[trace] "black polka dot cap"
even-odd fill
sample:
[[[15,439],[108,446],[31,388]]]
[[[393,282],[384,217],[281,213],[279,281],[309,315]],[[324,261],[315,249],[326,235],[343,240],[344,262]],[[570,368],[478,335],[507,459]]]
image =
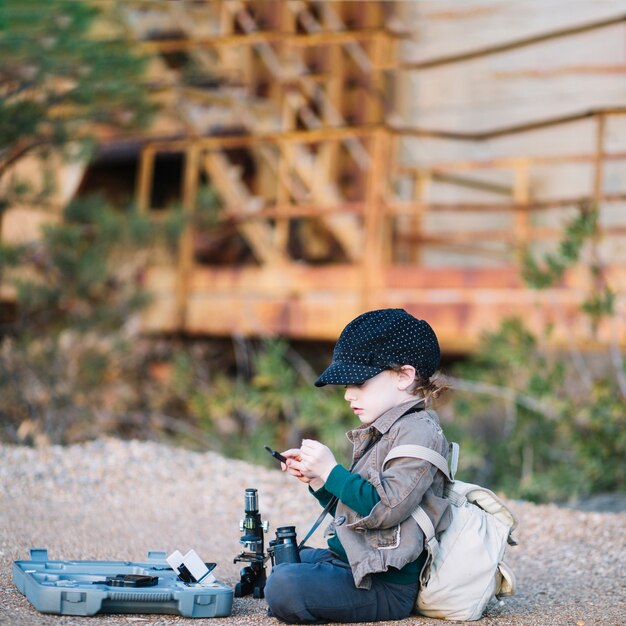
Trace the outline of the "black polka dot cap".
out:
[[[427,380],[434,374],[440,362],[440,350],[437,338],[432,328],[426,321],[415,318],[403,309],[381,309],[367,312],[359,316],[348,324],[342,332],[335,346],[331,363],[314,384],[319,387],[329,384],[344,385],[361,383],[393,365],[413,365],[421,379]]]

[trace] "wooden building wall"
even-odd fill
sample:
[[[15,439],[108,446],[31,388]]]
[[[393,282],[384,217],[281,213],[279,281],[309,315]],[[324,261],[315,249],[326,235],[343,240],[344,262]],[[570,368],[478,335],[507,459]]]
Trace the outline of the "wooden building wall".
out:
[[[602,223],[624,228],[626,204],[618,198],[626,192],[626,115],[585,115],[594,111],[622,110],[626,101],[626,4],[620,0],[601,2],[574,1],[457,2],[444,0],[406,3],[404,8],[415,26],[411,40],[403,44],[402,57],[408,69],[402,71],[401,90],[397,99],[401,119],[411,126],[466,135],[487,135],[483,140],[418,136],[404,141],[405,160],[428,168],[445,162],[448,172],[491,183],[501,195],[447,184],[431,185],[428,198],[433,202],[477,201],[487,204],[497,202],[525,176],[526,192],[517,192],[540,202],[586,197],[598,192],[616,199],[602,204]],[[437,265],[447,262],[466,264],[503,263],[502,256],[483,257],[430,250],[424,255],[424,261]],[[571,215],[571,207],[565,206],[558,210],[536,211],[527,220],[533,226],[556,227]],[[607,236],[603,250],[608,259],[619,261],[626,259],[622,233]],[[478,214],[454,215],[455,225],[469,233],[477,228]],[[515,228],[516,220],[511,214],[488,218],[490,227]],[[447,217],[429,214],[427,227],[437,232],[446,232]],[[603,163],[600,177],[591,158],[599,150],[612,156]],[[526,124],[551,121],[562,122],[524,131]],[[510,159],[508,163],[500,161],[490,168],[488,161]],[[550,247],[535,241],[538,251]],[[462,165],[472,161],[476,167]]]
[[[131,197],[154,219],[181,203],[190,221],[174,258],[156,257],[147,280],[157,299],[142,321],[146,332],[181,332],[193,335],[283,335],[296,338],[333,339],[349,319],[369,308],[398,305],[432,322],[446,351],[471,351],[482,331],[495,328],[505,315],[522,315],[536,331],[556,323],[555,344],[566,345],[574,335],[587,344],[625,338],[623,296],[619,297],[617,326],[594,335],[576,310],[590,287],[584,267],[567,275],[562,284],[542,294],[526,288],[519,274],[519,253],[528,245],[537,253],[552,250],[582,197],[600,206],[606,274],[617,292],[626,294],[625,251],[626,153],[626,26],[623,2],[501,0],[336,1],[216,0],[188,3],[129,1],[116,4],[124,19],[124,35],[153,58],[150,71],[165,107],[148,133],[138,137],[105,137],[98,160],[85,169],[77,194],[114,189],[116,203]],[[215,202],[204,207],[207,190]]]

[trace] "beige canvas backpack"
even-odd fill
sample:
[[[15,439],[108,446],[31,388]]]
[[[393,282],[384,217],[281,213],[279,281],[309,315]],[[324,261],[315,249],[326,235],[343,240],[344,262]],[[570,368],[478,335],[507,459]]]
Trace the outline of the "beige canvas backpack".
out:
[[[479,620],[487,606],[492,600],[513,594],[515,590],[515,576],[503,560],[507,544],[516,545],[511,535],[517,524],[512,513],[493,492],[480,486],[455,480],[459,449],[459,445],[454,442],[451,446],[451,459],[450,470],[446,458],[429,448],[416,445],[400,445],[390,451],[385,460],[383,466],[391,459],[408,456],[428,460],[446,475],[447,481],[444,495],[450,502],[452,521],[449,527],[437,537],[432,522],[423,509],[418,506],[411,514],[425,535],[425,546],[429,555],[420,575],[420,588],[415,606],[416,612],[429,617],[461,621]]]

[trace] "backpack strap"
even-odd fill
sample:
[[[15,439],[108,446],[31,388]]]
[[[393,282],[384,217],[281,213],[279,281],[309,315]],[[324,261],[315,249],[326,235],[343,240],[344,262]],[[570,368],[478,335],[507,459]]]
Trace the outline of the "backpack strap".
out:
[[[436,538],[435,528],[431,520],[422,507],[418,505],[412,512],[411,515],[418,525],[424,534],[425,538],[425,547],[427,548],[429,555],[428,561],[433,560],[439,549],[439,543]]]
[[[424,446],[413,444],[405,444],[394,447],[387,455],[383,463],[383,470],[388,461],[396,458],[407,457],[419,458],[429,462],[440,470],[446,477],[449,481],[453,481],[457,469],[459,454],[459,445],[454,442],[450,444],[450,467],[447,459],[433,449]]]
[[[387,455],[383,463],[383,469],[389,460],[402,457],[411,457],[425,460],[433,465],[443,473],[450,482],[454,481],[458,463],[459,453],[459,444],[452,442],[449,449],[450,468],[447,459],[433,449],[424,446],[413,444],[405,444],[394,447]],[[428,558],[420,574],[420,579],[422,584],[426,583],[428,569],[427,565],[433,561],[439,550],[439,544],[437,540],[434,525],[422,507],[418,505],[411,513],[411,515],[425,535],[425,547],[428,552]]]
[[[459,444],[455,442],[451,442],[449,445],[449,456],[450,478],[453,482],[454,481],[458,466],[459,456],[460,452],[460,448]]]

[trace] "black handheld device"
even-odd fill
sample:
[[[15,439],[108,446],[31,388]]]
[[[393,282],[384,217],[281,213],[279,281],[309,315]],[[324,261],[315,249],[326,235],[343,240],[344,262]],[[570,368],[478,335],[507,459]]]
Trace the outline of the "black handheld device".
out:
[[[265,446],[265,448],[268,452],[270,454],[276,459],[281,462],[286,464],[288,459],[278,452],[272,449],[268,446]]]

